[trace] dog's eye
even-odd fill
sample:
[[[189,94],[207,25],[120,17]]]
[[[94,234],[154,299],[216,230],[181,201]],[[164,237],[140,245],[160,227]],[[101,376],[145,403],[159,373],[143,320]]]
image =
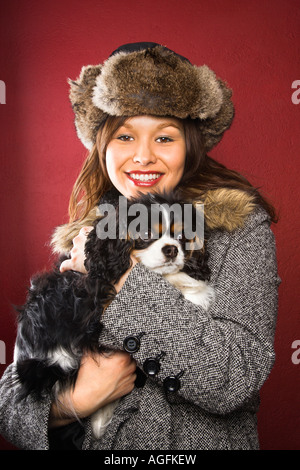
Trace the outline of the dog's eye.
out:
[[[183,242],[187,239],[185,237],[182,233],[178,233],[177,235],[176,233],[175,239],[181,242]]]
[[[146,230],[148,231],[144,231],[140,232],[140,238],[142,238],[144,240],[149,240],[153,238],[154,236],[154,235],[151,230]]]

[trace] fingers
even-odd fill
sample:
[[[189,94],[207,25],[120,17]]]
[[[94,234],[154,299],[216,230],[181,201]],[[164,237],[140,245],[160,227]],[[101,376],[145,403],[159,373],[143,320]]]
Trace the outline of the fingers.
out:
[[[127,379],[123,381],[122,386],[118,391],[119,396],[123,396],[129,394],[133,390],[135,386],[135,382],[137,375],[136,373],[129,375]]]
[[[134,359],[127,353],[121,352],[117,352],[115,359],[115,363],[117,367],[118,374],[118,378],[116,383],[116,387],[111,398],[114,397],[114,399],[120,398],[132,392],[135,386],[135,381],[137,377],[136,370],[136,363]]]
[[[85,226],[83,227],[82,227],[77,236],[73,238],[73,247],[83,248],[85,244],[88,233],[94,228],[90,226]]]
[[[73,268],[73,260],[68,260],[70,259],[63,261],[60,266],[60,272],[62,272],[62,273],[68,270],[72,270]]]
[[[82,359],[78,373],[74,389],[69,390],[69,395],[74,408],[80,417],[84,417],[89,416],[98,409],[130,393],[134,389],[136,377],[136,366],[135,362],[128,353],[121,351],[115,351],[108,355],[96,353],[86,353]],[[64,395],[59,398],[64,400]],[[65,405],[68,406],[68,401]]]
[[[84,250],[87,237],[88,233],[94,228],[90,226],[86,226],[81,228],[80,232],[78,234],[73,240],[73,247],[70,253],[71,257],[70,259],[66,260],[61,264],[60,268],[60,272],[64,272],[70,270],[81,272],[85,274],[87,272],[84,265],[85,255]]]
[[[136,362],[128,352],[122,351],[114,351],[111,355],[105,358],[105,362],[102,354],[99,357],[99,362],[103,367],[107,367],[110,371],[114,369],[118,377],[127,377],[135,373],[136,369]]]

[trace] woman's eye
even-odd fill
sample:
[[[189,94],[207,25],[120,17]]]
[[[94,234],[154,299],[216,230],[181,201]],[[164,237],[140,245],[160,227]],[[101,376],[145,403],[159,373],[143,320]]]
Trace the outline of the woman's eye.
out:
[[[162,137],[157,138],[157,140],[159,143],[163,143],[172,142],[173,140],[172,138],[164,136],[160,136]]]
[[[125,141],[129,141],[133,138],[131,136],[127,135],[121,135],[117,137],[118,140]]]

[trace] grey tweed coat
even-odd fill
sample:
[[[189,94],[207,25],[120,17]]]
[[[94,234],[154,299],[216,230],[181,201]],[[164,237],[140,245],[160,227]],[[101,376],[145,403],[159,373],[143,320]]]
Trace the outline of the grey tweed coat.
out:
[[[143,364],[145,359],[166,352],[159,374],[153,379],[148,378],[143,388],[135,388],[132,393],[122,399],[104,436],[98,441],[91,436],[89,418],[85,423],[84,449],[171,450],[222,449],[259,449],[256,414],[259,403],[259,391],[269,374],[274,362],[273,342],[277,311],[278,279],[274,238],[268,217],[262,209],[256,209],[247,219],[245,226],[231,233],[216,229],[209,243],[210,256],[211,282],[216,291],[216,300],[208,312],[184,299],[181,293],[158,275],[137,264],[133,269],[121,291],[105,312],[102,342],[114,348],[122,349],[123,341],[126,337],[144,332],[139,350],[134,356],[138,364]],[[0,433],[20,449],[48,449],[47,425],[51,399],[38,402],[29,397],[25,402],[16,405],[10,379],[14,365],[9,365],[0,382]],[[173,393],[164,391],[163,380],[169,376],[176,375],[183,370],[180,391]]]

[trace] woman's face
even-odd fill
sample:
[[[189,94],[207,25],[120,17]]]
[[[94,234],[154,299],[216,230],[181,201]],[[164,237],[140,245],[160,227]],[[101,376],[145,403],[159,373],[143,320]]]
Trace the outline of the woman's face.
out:
[[[137,116],[127,119],[123,125],[116,131],[107,147],[106,156],[106,165],[108,174],[112,183],[122,194],[128,198],[136,196],[138,192],[171,191],[179,182],[183,174],[185,161],[186,149],[184,131],[181,121],[174,118],[164,118],[148,116]]]

